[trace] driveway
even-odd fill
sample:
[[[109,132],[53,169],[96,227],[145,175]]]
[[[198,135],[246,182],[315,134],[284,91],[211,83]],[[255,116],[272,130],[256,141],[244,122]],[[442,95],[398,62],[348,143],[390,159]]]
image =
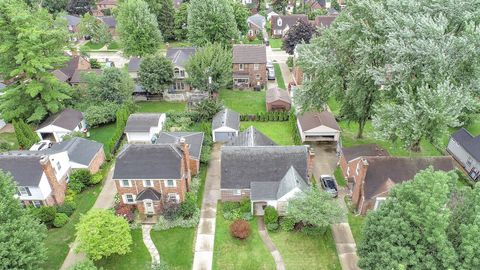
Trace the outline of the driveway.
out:
[[[310,143],[311,148],[312,147],[315,154],[314,163],[314,167],[313,172],[314,176],[317,181],[320,179],[320,175],[328,174],[332,175],[337,165],[338,159],[336,152],[336,145],[332,143]]]
[[[220,198],[220,164],[221,144],[215,144],[212,151],[207,171],[204,196],[202,204],[200,220],[197,230],[195,245],[195,250],[193,266],[193,270],[208,270],[212,269],[216,220],[217,202]]]
[[[267,59],[270,61],[275,61],[279,63],[286,63],[287,60],[289,56],[285,51],[278,49],[273,49],[269,46],[266,47]]]

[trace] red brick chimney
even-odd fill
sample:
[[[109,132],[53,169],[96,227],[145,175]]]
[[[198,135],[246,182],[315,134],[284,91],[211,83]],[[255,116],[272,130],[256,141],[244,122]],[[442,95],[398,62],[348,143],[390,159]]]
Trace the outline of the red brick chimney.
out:
[[[360,160],[356,162],[354,167],[351,167],[350,171],[350,175],[353,176],[355,183],[354,188],[352,194],[352,201],[355,206],[359,208],[362,207],[359,205],[363,196],[363,191],[364,181],[368,168],[368,164],[369,166],[367,159],[363,158],[360,159]],[[357,166],[358,168],[358,175],[357,172]]]
[[[52,165],[48,156],[42,156],[40,160],[40,163],[49,183],[52,190],[52,197],[56,205],[57,204],[61,204],[64,202],[66,189],[66,182],[62,180],[58,181],[56,176],[55,174],[55,170]]]
[[[179,146],[181,150],[182,154],[184,173],[186,175],[187,187],[187,191],[191,190],[190,189],[191,179],[191,170],[190,161],[189,146],[186,142],[186,139],[182,136],[179,140]]]
[[[308,150],[307,157],[307,167],[308,171],[307,171],[309,179],[313,175],[314,163],[315,154],[312,148],[308,146],[307,145]]]

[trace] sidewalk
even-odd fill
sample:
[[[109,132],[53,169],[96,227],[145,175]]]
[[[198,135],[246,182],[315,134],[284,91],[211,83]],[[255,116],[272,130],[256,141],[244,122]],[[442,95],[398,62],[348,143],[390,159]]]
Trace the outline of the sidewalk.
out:
[[[202,204],[200,220],[197,231],[195,246],[194,260],[192,269],[197,270],[208,270],[212,269],[213,259],[214,245],[217,203],[220,198],[220,151],[221,145],[215,144],[212,151],[210,160],[207,171],[204,196]]]
[[[104,184],[101,191],[94,204],[93,208],[107,209],[113,207],[114,203],[114,198],[116,191],[115,184],[112,178],[113,176],[113,169],[115,164],[113,164],[108,174]],[[61,270],[67,270],[71,266],[86,259],[86,255],[82,253],[76,253],[75,249],[77,246],[77,242],[73,242],[70,246],[70,249],[60,269]]]
[[[261,217],[257,217],[258,230],[261,238],[262,240],[274,259],[276,265],[276,269],[279,270],[285,270],[286,268],[282,257],[280,253],[269,236],[267,230],[266,230],[263,216],[259,216]]]

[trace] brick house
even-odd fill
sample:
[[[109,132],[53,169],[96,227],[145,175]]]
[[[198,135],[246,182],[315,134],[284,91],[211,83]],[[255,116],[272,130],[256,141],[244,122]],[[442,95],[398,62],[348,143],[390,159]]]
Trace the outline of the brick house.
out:
[[[259,34],[264,32],[265,31],[265,27],[266,21],[265,17],[259,14],[255,14],[247,18],[247,22],[248,26],[249,29],[247,33],[247,37],[250,39],[255,39]]]
[[[271,16],[271,37],[274,38],[282,38],[291,27],[296,24],[298,20],[302,20],[306,22],[308,22],[308,16],[304,14],[296,14],[292,15],[277,15]]]
[[[113,176],[118,194],[119,194],[123,203],[128,204],[135,205],[142,216],[154,216],[162,213],[163,206],[167,203],[179,203],[183,201],[191,183],[191,175],[189,147],[182,138],[178,144],[128,145],[122,150],[117,159],[114,170]]]
[[[52,71],[52,73],[59,81],[69,83],[72,78],[74,74],[77,70],[90,70],[91,66],[89,62],[85,57],[77,55],[67,55],[70,59],[65,65],[65,66],[60,69],[55,69],[57,70]]]
[[[94,16],[108,16],[112,14],[112,10],[116,8],[118,5],[118,0],[101,0],[96,3],[96,9],[91,11]]]
[[[370,157],[387,156],[391,156],[387,151],[376,144],[366,144],[364,145],[360,145],[352,147],[345,148],[341,148],[340,151],[339,165],[346,180],[348,178],[347,173],[347,168],[349,163],[353,161],[362,157]]]
[[[265,45],[244,45],[238,44],[233,46],[233,58],[232,62],[233,66],[233,86],[236,88],[250,88],[258,85],[263,87],[267,83],[266,62],[267,64],[266,49]]]

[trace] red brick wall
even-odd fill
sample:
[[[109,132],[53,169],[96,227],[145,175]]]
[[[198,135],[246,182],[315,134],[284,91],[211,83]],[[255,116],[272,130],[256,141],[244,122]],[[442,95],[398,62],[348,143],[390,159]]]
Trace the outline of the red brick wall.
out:
[[[234,195],[234,191],[236,190],[225,189],[221,189],[221,200],[224,201],[240,201],[245,198],[250,198],[250,189],[242,189],[241,191],[241,195]]]
[[[266,64],[267,63],[261,63],[263,64],[259,64],[259,66],[258,70],[254,70],[254,64],[243,64],[245,69],[241,70],[240,69],[240,64],[233,64],[233,72],[243,72],[248,73],[249,77],[249,86],[252,87],[256,86],[258,81],[261,85],[265,85],[267,83]],[[256,77],[257,74],[260,75],[260,79],[257,80]]]
[[[62,179],[57,179],[54,168],[52,166],[49,158],[46,155],[40,162],[40,163],[49,183],[52,190],[51,194],[53,201],[49,200],[48,205],[58,204],[62,204],[64,202],[66,189],[67,187],[66,180],[66,176]]]
[[[192,158],[190,160],[190,164],[191,174],[193,175],[197,175],[199,172],[200,165],[200,161]]]
[[[368,170],[368,165],[364,165],[361,158],[349,162],[347,169],[349,166],[350,170],[350,176],[348,177],[353,177],[355,182],[354,187],[352,193],[352,202],[355,207],[356,207],[358,211],[361,207],[361,202],[363,194],[363,184],[367,170]],[[357,176],[356,172],[357,164],[361,164],[359,166],[359,172]]]
[[[289,103],[279,100],[275,101],[270,103],[266,102],[266,109],[268,112],[273,111],[289,111],[291,107],[291,106]]]
[[[165,187],[165,181],[157,179],[152,179],[153,184],[152,188],[161,193],[163,198],[161,199],[166,199],[168,193],[177,193],[179,196],[181,202],[185,199],[185,193],[187,192],[186,185],[186,181],[182,179],[176,179],[176,187]],[[121,196],[125,194],[132,194],[137,195],[146,188],[143,184],[143,180],[131,180],[131,187],[120,187],[120,180],[116,179],[115,182],[116,187],[119,194]]]
[[[92,174],[97,173],[104,162],[105,160],[105,156],[104,151],[102,146],[99,152],[98,152],[90,164],[88,168]]]
[[[347,179],[348,178],[347,173],[347,167],[348,165],[345,158],[342,153],[341,157],[340,155],[339,164],[342,171],[342,173],[345,179]]]

